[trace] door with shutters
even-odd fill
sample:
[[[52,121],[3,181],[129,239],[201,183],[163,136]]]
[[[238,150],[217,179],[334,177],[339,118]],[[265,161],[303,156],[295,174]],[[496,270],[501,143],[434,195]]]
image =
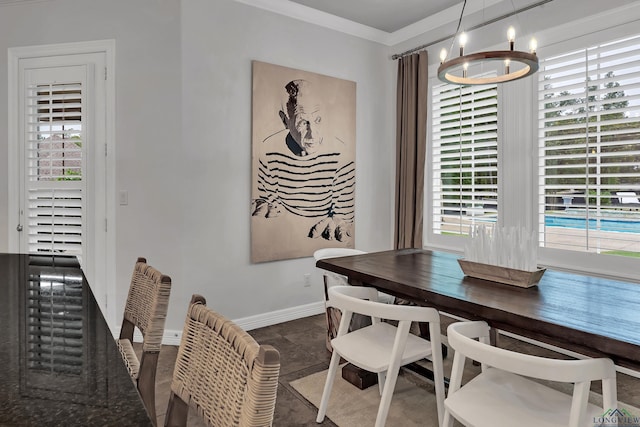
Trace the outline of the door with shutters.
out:
[[[21,221],[22,231],[20,246],[21,252],[38,253],[57,253],[78,256],[81,260],[86,251],[87,215],[88,147],[93,141],[88,136],[87,76],[90,72],[85,65],[50,68],[26,68],[24,74],[24,135],[21,148],[23,172]]]
[[[17,206],[16,224],[18,251],[22,253],[60,254],[77,256],[98,300],[106,305],[105,273],[106,219],[106,93],[106,52],[85,53],[16,58],[16,115],[15,150],[18,161],[15,169],[17,194],[14,199]]]

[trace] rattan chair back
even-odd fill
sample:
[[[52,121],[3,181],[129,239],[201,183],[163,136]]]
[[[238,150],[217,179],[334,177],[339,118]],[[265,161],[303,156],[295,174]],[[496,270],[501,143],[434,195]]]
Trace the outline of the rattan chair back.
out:
[[[176,361],[171,388],[171,394],[164,426],[185,426],[189,407],[194,408],[206,423],[211,427],[254,426],[271,426],[273,421],[280,365],[279,351],[269,345],[259,345],[249,334],[234,323],[223,316],[207,308],[205,299],[198,295],[194,295],[190,304]]]
[[[145,258],[141,257],[137,259],[132,277],[124,312],[124,319],[130,322],[138,328],[143,337],[143,351],[160,351],[163,335],[171,288],[171,278],[147,264]]]
[[[155,420],[155,380],[158,357],[161,347],[171,288],[171,278],[148,265],[145,258],[139,257],[136,261],[126,302],[120,336],[117,342],[120,352],[132,378],[136,384],[150,416]],[[143,338],[141,358],[137,357],[132,344],[136,327],[140,332]]]

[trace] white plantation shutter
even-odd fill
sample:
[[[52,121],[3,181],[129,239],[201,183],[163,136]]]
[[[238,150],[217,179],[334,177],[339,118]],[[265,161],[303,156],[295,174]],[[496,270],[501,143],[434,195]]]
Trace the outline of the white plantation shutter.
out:
[[[27,72],[25,103],[25,138],[24,157],[26,210],[25,217],[27,247],[29,252],[55,252],[82,256],[84,252],[84,216],[86,192],[85,173],[84,103],[83,81],[79,79],[60,81],[47,74],[45,69]],[[52,81],[47,81],[47,77],[52,77]]]
[[[497,167],[498,95],[496,85],[473,86],[460,86],[445,84],[433,86],[432,112],[433,183],[432,187],[433,209],[433,233],[438,234],[455,234],[468,235],[470,224],[495,224],[497,217],[498,171]]]
[[[600,253],[614,251],[640,252],[640,132],[640,35],[575,51],[542,60],[539,73],[538,120],[539,144],[539,218],[540,244],[544,247]]]
[[[29,252],[62,252],[72,254],[81,254],[82,236],[82,189],[54,188],[55,184],[43,189],[30,189],[28,195]]]
[[[26,363],[32,379],[39,372],[46,374],[54,373],[65,374],[70,378],[83,375],[87,356],[83,352],[84,341],[87,337],[83,321],[83,301],[82,274],[76,269],[51,268],[46,266],[30,265],[27,293],[27,307],[26,316],[28,339],[26,343],[28,356]]]

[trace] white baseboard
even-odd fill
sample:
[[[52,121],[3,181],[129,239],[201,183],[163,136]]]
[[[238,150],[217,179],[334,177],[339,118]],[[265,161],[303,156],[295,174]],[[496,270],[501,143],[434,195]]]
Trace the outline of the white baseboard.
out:
[[[323,301],[313,303],[289,308],[247,317],[233,320],[238,326],[247,331],[277,324],[310,316],[321,314],[325,312],[325,307]],[[179,346],[182,334],[182,330],[165,330],[162,342],[165,345],[172,345]],[[134,335],[134,341],[141,341],[141,335]],[[136,334],[140,333],[136,329]]]

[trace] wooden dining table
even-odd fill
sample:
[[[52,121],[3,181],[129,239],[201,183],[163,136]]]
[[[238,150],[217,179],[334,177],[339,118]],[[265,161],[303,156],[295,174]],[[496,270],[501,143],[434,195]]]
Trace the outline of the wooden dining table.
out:
[[[465,276],[457,261],[459,256],[446,252],[415,249],[406,249],[370,253],[346,257],[317,260],[316,267],[347,276],[351,284],[372,286],[381,291],[421,305],[434,307],[442,312],[470,320],[484,320],[495,330],[504,331],[592,357],[610,357],[616,365],[640,371],[640,283],[547,269],[536,286],[525,288]]]
[[[0,254],[0,397],[0,426],[149,426],[153,425],[123,362],[112,335],[76,258],[71,256],[52,255]]]

